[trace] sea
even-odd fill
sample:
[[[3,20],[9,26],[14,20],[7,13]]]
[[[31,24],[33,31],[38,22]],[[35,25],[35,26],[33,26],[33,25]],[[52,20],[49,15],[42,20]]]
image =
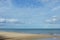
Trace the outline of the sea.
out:
[[[46,34],[53,35],[60,36],[60,29],[8,29],[4,28],[6,29],[0,29],[0,31],[13,32],[23,33],[36,34]],[[34,39],[37,40],[60,40],[60,38],[45,38],[43,39]]]

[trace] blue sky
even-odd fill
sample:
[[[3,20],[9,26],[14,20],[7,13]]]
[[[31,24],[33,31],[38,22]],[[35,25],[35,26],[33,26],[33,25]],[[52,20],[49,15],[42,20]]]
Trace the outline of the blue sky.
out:
[[[3,18],[7,19],[11,18],[18,19],[20,23],[21,22],[24,24],[1,24],[4,25],[0,27],[1,28],[60,28],[60,0],[0,0],[0,18]]]

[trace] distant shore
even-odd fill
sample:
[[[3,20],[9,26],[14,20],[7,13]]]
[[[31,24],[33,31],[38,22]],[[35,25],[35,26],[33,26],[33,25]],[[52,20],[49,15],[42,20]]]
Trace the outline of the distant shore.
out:
[[[60,38],[60,36],[54,36],[46,34],[32,34],[22,33],[10,32],[2,32],[1,30],[0,34],[0,38],[2,36],[4,38],[9,40],[9,39],[13,40],[17,40],[17,39],[21,40],[28,39],[41,38],[52,38],[57,37],[55,38]]]

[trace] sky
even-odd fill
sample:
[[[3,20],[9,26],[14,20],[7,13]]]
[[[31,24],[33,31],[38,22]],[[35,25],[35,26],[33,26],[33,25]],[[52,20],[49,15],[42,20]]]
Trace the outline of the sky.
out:
[[[60,0],[0,0],[0,28],[60,28]],[[6,21],[6,23],[2,23],[5,19]],[[15,20],[17,19],[18,21]],[[18,24],[15,23],[17,22]],[[18,22],[19,22],[20,23],[18,23]]]

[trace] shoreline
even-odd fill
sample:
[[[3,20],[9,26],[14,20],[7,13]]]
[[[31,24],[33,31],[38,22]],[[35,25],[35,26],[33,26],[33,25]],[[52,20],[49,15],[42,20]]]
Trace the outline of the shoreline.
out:
[[[60,38],[60,36],[56,36],[45,34],[33,34],[23,33],[11,32],[6,32],[0,31],[0,36],[1,36],[8,39],[9,38],[12,40],[16,40],[14,39],[18,40],[17,39],[21,40],[25,39],[23,40],[27,39],[31,39],[42,38],[55,38],[53,37],[58,38]]]

